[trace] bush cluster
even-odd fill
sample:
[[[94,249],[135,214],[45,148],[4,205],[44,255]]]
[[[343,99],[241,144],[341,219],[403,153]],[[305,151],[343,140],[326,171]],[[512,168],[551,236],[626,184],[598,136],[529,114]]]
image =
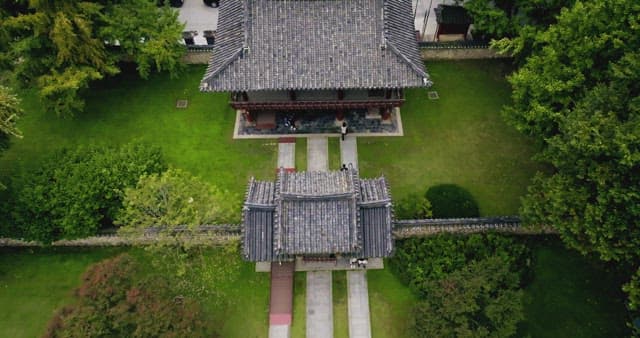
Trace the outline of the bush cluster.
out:
[[[192,337],[216,337],[195,300],[175,294],[164,279],[140,279],[140,268],[133,258],[125,254],[91,266],[83,276],[83,283],[75,292],[76,302],[60,309],[49,323],[45,337],[49,338],[60,337]]]
[[[69,239],[86,237],[95,234],[98,229],[111,226],[121,209],[125,188],[135,186],[140,176],[165,171],[166,167],[160,149],[139,143],[132,143],[118,148],[91,146],[60,150],[44,160],[39,167],[22,173],[11,182],[10,191],[6,193],[10,203],[5,207],[11,227],[4,226],[3,234],[47,243],[63,238]]]
[[[420,298],[412,313],[412,329],[415,337],[467,336],[473,337],[496,336],[502,337],[513,335],[519,322],[523,319],[521,283],[530,275],[531,251],[524,245],[509,237],[493,233],[463,236],[455,235],[442,235],[426,238],[411,238],[398,242],[397,249],[390,265],[394,271]]]

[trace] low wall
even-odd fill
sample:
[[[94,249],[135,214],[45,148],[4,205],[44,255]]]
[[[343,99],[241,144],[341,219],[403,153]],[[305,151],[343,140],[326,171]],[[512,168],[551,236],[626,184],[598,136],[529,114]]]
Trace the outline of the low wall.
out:
[[[452,60],[475,59],[485,59],[508,58],[511,56],[496,53],[493,49],[487,48],[421,48],[420,51],[421,55],[424,60]]]
[[[478,233],[492,231],[515,234],[525,235],[558,234],[553,228],[546,226],[527,227],[521,225],[520,220],[517,216],[503,216],[501,217],[467,218],[402,220],[395,221],[393,233],[395,239],[430,236],[445,233],[455,233],[459,234]],[[230,224],[222,225],[208,225],[199,227],[196,231],[190,231],[185,228],[177,228],[172,235],[161,235],[160,228],[148,228],[144,235],[135,238],[123,237],[114,234],[95,236],[73,240],[62,240],[54,242],[50,245],[59,247],[106,246],[148,245],[158,241],[188,241],[190,245],[196,245],[213,246],[241,240],[242,232],[240,225]],[[43,246],[40,242],[0,238],[0,247],[34,247]]]
[[[187,52],[182,59],[184,63],[189,64],[208,64],[209,60],[211,56],[211,51],[203,50],[199,50],[197,51],[187,51]]]

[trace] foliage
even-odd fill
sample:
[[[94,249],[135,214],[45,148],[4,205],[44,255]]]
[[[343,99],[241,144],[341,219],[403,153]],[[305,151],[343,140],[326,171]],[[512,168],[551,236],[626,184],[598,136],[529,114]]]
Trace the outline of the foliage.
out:
[[[57,151],[37,168],[21,174],[12,183],[14,221],[21,233],[12,236],[42,241],[46,243],[62,238],[78,238],[92,235],[102,226],[110,225],[119,213],[124,195],[124,189],[135,184],[141,175],[161,172],[166,168],[159,148],[150,147],[141,143],[132,143],[118,148],[91,146]]]
[[[596,253],[605,260],[634,262],[640,258],[640,178],[637,174],[640,163],[640,96],[640,8],[633,0],[608,0],[593,2],[577,2],[571,9],[562,11],[557,24],[536,36],[538,47],[523,67],[509,78],[513,88],[513,105],[505,109],[505,116],[517,129],[537,140],[541,147],[540,159],[551,164],[554,169],[551,173],[538,175],[523,202],[522,215],[528,223],[554,225],[567,245],[584,253]]]
[[[425,195],[428,200],[431,204],[434,218],[468,217],[475,217],[479,216],[479,211],[477,203],[469,191],[455,184],[441,184],[430,187],[427,191]]]
[[[138,65],[138,71],[143,76],[147,76],[152,68],[169,71],[175,75],[181,68],[180,59],[184,52],[178,42],[184,25],[179,22],[175,11],[167,7],[158,8],[152,1],[141,0],[115,1],[31,1],[29,11],[16,11],[0,25],[0,39],[4,36],[12,41],[10,48],[1,51],[0,60],[19,60],[0,64],[13,70],[14,76],[25,85],[36,83],[47,110],[62,116],[69,116],[82,110],[84,106],[83,91],[87,89],[91,82],[119,72],[118,61],[134,60]]]
[[[231,197],[229,193],[215,188],[186,172],[178,169],[171,169],[161,174],[155,173],[141,176],[135,188],[126,188],[123,204],[124,208],[116,223],[123,225],[122,231],[137,231],[154,226],[163,226],[169,230],[179,226],[186,226],[190,228],[196,228],[201,225],[205,225],[228,222],[236,217],[237,211],[236,205],[237,199]]]
[[[464,6],[473,18],[473,34],[476,39],[492,40],[492,46],[501,52],[516,56],[516,60],[520,62],[530,54],[535,46],[535,38],[538,33],[556,22],[556,18],[563,8],[571,7],[575,0],[470,0],[464,2]]]
[[[425,298],[417,304],[412,312],[414,337],[509,337],[515,334],[518,323],[524,319],[522,298],[524,293],[519,288],[518,274],[510,271],[508,266],[498,257],[490,257],[480,260],[474,261],[438,280],[429,280],[424,284]]]
[[[45,337],[92,336],[141,337],[179,337],[186,336],[203,337],[212,335],[198,304],[192,299],[175,294],[163,279],[135,280],[140,268],[131,257],[125,254],[91,266],[83,276],[83,283],[76,291],[77,303],[61,309],[50,322]]]
[[[623,290],[628,294],[628,302],[627,306],[630,312],[631,321],[628,325],[630,326],[635,336],[640,336],[640,271],[639,267],[635,272],[630,281],[623,286]]]
[[[431,204],[427,198],[422,195],[414,193],[412,193],[397,201],[394,207],[395,215],[397,219],[424,219],[432,217]]]
[[[522,291],[519,290],[522,278],[528,278],[531,263],[530,259],[531,253],[527,247],[511,238],[493,233],[464,236],[442,235],[425,238],[411,238],[399,242],[394,256],[390,264],[396,274],[418,294],[420,300],[413,309],[412,316],[413,337],[460,337],[493,336],[502,337],[514,335],[517,323],[523,319]]]
[[[466,236],[457,236],[443,234],[425,238],[410,238],[398,242],[396,252],[391,259],[391,266],[396,274],[416,292],[424,292],[423,285],[430,280],[439,280],[451,273],[464,267],[468,262],[485,259],[491,257],[499,257],[505,265],[509,267],[511,271],[516,272],[522,277],[526,278],[530,267],[530,250],[524,245],[509,237],[493,233],[473,234]]]
[[[5,150],[8,146],[9,135],[21,138],[22,134],[15,125],[16,121],[23,113],[23,111],[20,107],[20,101],[15,94],[12,93],[9,88],[0,85],[0,151]]]

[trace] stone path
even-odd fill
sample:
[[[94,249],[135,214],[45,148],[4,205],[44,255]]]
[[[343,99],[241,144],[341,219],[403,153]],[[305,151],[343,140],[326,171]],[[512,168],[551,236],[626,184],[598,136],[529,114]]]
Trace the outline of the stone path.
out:
[[[328,171],[328,137],[313,137],[307,139],[307,171]]]
[[[370,314],[368,296],[368,288],[366,276],[366,271],[347,271],[348,301],[349,338],[371,338]]]
[[[333,338],[333,316],[332,285],[332,275],[331,271],[311,271],[307,273],[306,300],[306,338]]]
[[[357,146],[356,137],[354,136],[346,135],[345,140],[340,142],[341,163],[347,165],[351,164],[354,169],[358,170]]]
[[[278,157],[277,168],[295,168],[295,142],[280,142],[278,145]]]

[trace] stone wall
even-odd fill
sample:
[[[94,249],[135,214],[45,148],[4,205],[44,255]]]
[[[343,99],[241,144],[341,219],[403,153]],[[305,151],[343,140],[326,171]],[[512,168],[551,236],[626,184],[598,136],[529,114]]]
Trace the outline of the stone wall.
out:
[[[425,60],[452,60],[475,59],[509,58],[510,56],[506,55],[502,55],[489,48],[421,48],[420,50],[422,58]]]
[[[210,56],[211,56],[211,51],[203,50],[200,50],[196,51],[188,51],[183,58],[183,62],[187,64],[208,64]]]
[[[514,216],[505,216],[501,217],[479,218],[422,219],[416,220],[399,220],[395,222],[393,233],[395,239],[430,236],[443,233],[455,233],[459,234],[478,233],[490,231],[494,231],[513,234],[525,235],[558,234],[553,228],[546,226],[529,227],[521,225],[519,218]],[[171,237],[164,235],[160,238],[158,234],[160,229],[154,228],[149,228],[144,235],[136,238],[122,237],[115,234],[95,236],[73,240],[62,240],[54,242],[52,246],[70,247],[85,246],[114,246],[147,245],[159,240],[171,240],[171,238],[187,241],[193,245],[213,246],[241,240],[242,232],[240,225],[208,225],[200,227],[196,232],[179,229]],[[32,247],[43,246],[39,242],[0,238],[0,247]]]
[[[510,56],[506,55],[502,55],[489,48],[426,48],[422,47],[420,50],[423,60],[452,60],[475,59],[509,58]],[[211,50],[199,49],[195,50],[189,50],[183,58],[183,61],[187,64],[208,64],[211,54]]]

